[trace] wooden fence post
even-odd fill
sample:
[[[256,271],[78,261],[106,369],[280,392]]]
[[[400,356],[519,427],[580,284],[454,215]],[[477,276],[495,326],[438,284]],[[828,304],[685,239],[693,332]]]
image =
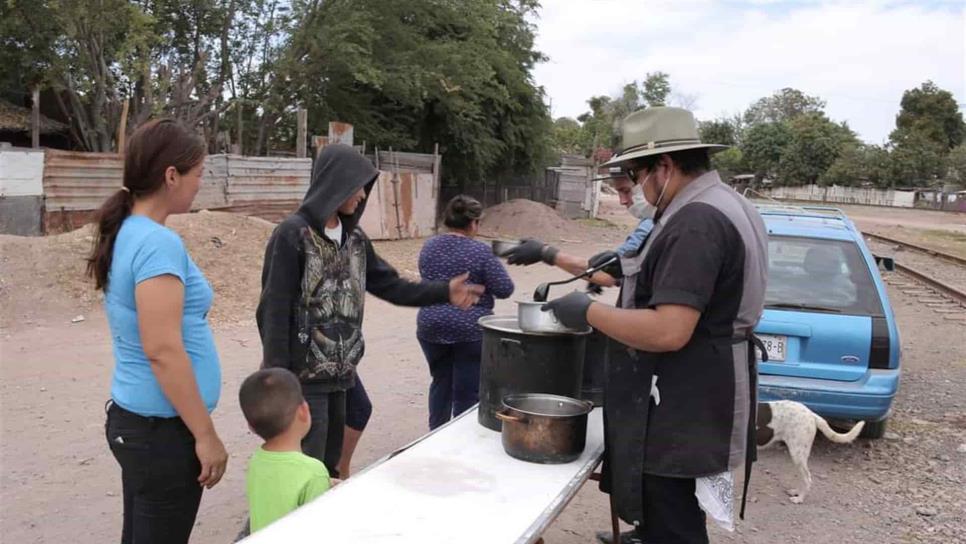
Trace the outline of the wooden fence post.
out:
[[[39,108],[40,94],[39,87],[34,87],[32,93],[31,131],[32,147],[35,148],[40,148],[40,119]]]
[[[241,100],[237,100],[235,106],[236,111],[237,129],[236,144],[232,147],[232,152],[239,155],[243,155],[243,106]]]
[[[307,110],[300,107],[297,114],[297,135],[296,156],[299,158],[306,158],[307,119]]]
[[[124,153],[126,141],[126,128],[129,109],[130,98],[126,98],[123,104],[122,109],[121,117],[119,121],[117,137],[117,151],[120,155]]]

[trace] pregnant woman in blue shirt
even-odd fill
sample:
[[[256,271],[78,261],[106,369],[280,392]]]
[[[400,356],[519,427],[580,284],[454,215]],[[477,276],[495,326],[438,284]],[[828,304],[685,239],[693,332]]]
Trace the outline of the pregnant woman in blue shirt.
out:
[[[210,285],[188,254],[180,237],[164,225],[168,215],[188,212],[200,186],[206,147],[202,140],[172,120],[155,120],[134,131],[124,155],[123,188],[109,198],[99,210],[97,239],[88,263],[88,273],[105,295],[104,303],[111,333],[115,363],[107,412],[106,439],[122,471],[123,517],[122,543],[187,543],[197,514],[203,487],[211,488],[224,476],[228,456],[210,417],[219,399],[221,378],[219,361],[207,316],[213,295]]]
[[[482,331],[477,322],[479,318],[493,314],[494,298],[506,299],[513,293],[514,285],[502,263],[493,255],[488,245],[473,239],[478,233],[483,210],[481,204],[470,196],[461,195],[455,197],[448,203],[444,213],[444,223],[449,232],[431,238],[425,243],[419,258],[419,270],[423,279],[447,281],[464,273],[469,272],[467,283],[481,285],[486,289],[477,304],[464,311],[450,304],[435,305],[421,308],[418,314],[417,337],[428,362],[432,379],[429,395],[429,428],[435,429],[468,409],[478,402],[482,337]]]

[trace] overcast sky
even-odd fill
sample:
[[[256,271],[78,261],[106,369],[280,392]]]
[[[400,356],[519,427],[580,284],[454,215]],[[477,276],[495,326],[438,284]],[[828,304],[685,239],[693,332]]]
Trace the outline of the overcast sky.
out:
[[[554,117],[575,117],[588,110],[586,100],[593,95],[614,94],[627,82],[642,79],[647,72],[663,71],[669,74],[673,91],[695,98],[693,109],[700,120],[743,111],[750,103],[783,87],[793,87],[826,100],[830,118],[847,122],[866,142],[883,144],[893,127],[902,92],[929,79],[954,94],[962,109],[966,106],[966,21],[963,0],[924,0],[920,1],[848,0],[544,0],[537,24],[537,48],[551,58],[535,70],[536,83],[545,87]]]

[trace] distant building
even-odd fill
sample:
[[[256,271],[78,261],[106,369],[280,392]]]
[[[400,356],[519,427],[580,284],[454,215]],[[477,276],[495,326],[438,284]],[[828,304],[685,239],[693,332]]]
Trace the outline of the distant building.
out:
[[[4,143],[18,147],[31,147],[32,142],[31,133],[31,110],[0,99],[0,146]],[[69,132],[69,127],[65,124],[40,114],[40,147],[46,147],[64,149],[69,149],[70,145]]]

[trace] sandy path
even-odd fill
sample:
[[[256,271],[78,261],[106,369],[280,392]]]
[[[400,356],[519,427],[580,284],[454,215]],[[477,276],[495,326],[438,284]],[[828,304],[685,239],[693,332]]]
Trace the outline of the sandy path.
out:
[[[966,542],[966,403],[961,395],[966,388],[966,343],[961,324],[950,322],[900,293],[892,294],[903,335],[905,372],[892,439],[838,446],[818,438],[809,463],[816,481],[806,505],[790,505],[783,489],[798,484],[793,468],[782,448],[763,452],[753,482],[749,519],[734,536],[715,531],[715,541],[750,543],[795,542]],[[83,323],[69,324],[70,314],[49,316],[30,327],[0,331],[0,534],[4,542],[110,542],[120,533],[120,473],[103,440],[103,411],[110,380],[110,348],[103,316],[96,310]],[[428,372],[414,336],[415,312],[369,299],[366,316],[367,355],[360,369],[375,406],[372,422],[358,450],[355,467],[361,467],[426,432]],[[260,345],[251,322],[215,331],[224,372],[222,399],[214,420],[232,456],[225,480],[204,496],[193,543],[229,543],[245,516],[243,481],[246,460],[259,441],[247,431],[235,399],[240,380],[257,366]],[[585,544],[592,541],[594,532],[609,526],[605,498],[593,483],[586,485],[545,536],[548,543]],[[530,293],[537,283],[561,277],[543,265],[511,270],[521,296]],[[568,249],[588,254],[604,248],[602,244],[585,243]],[[512,311],[512,302],[502,301],[497,313]]]

